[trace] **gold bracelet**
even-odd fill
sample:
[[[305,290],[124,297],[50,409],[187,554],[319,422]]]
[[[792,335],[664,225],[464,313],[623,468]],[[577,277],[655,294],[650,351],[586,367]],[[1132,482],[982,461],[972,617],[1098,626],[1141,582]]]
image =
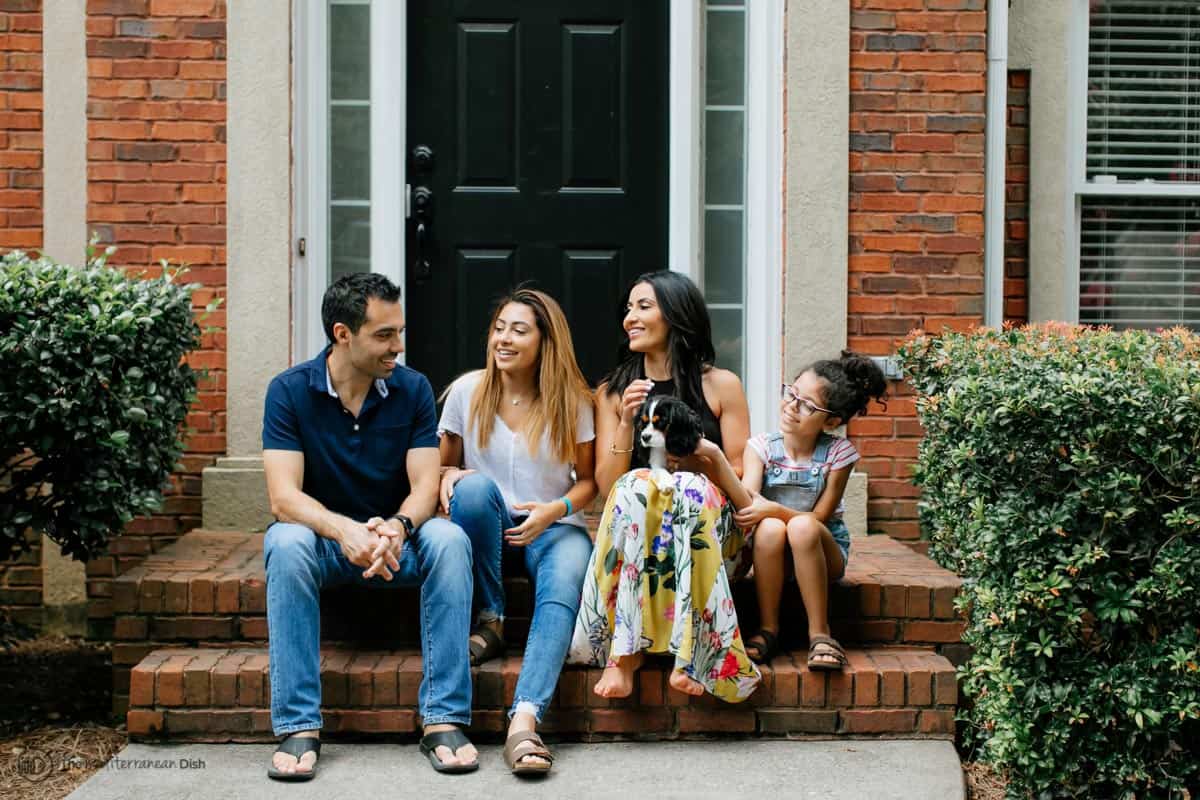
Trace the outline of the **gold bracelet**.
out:
[[[633,448],[625,449],[619,449],[615,448],[615,444],[610,445],[610,454],[629,454],[633,452]]]

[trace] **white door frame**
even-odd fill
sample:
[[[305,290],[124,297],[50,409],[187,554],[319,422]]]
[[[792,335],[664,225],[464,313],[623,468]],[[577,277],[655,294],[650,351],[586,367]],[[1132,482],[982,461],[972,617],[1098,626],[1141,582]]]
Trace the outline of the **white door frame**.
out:
[[[744,296],[745,384],[753,431],[776,431],[784,352],[782,306],[784,267],[783,221],[784,217],[784,45],[785,19],[784,0],[747,0],[747,43],[747,80],[745,282]]]
[[[780,302],[783,269],[782,202],[783,125],[782,121],[784,0],[757,0],[747,3],[748,69],[745,338],[754,345],[746,348],[746,389],[758,430],[773,426],[782,361]],[[294,228],[293,245],[304,241],[305,255],[295,250],[292,363],[312,357],[325,342],[319,319],[320,300],[325,285],[323,256],[328,246],[327,192],[328,159],[311,157],[312,152],[328,153],[329,142],[325,114],[328,103],[328,0],[294,0]],[[407,216],[404,147],[394,144],[406,132],[406,2],[371,2],[371,249],[376,269],[405,289],[404,220]],[[702,217],[703,0],[670,0],[669,187],[668,266],[703,286]]]

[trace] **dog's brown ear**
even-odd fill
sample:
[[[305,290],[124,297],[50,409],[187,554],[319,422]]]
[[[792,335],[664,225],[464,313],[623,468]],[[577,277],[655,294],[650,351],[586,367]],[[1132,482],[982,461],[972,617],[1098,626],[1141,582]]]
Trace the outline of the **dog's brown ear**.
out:
[[[699,415],[685,403],[679,400],[673,400],[665,410],[667,419],[664,428],[666,449],[671,456],[682,457],[694,453],[703,435],[702,425]],[[660,403],[659,410],[664,407]]]

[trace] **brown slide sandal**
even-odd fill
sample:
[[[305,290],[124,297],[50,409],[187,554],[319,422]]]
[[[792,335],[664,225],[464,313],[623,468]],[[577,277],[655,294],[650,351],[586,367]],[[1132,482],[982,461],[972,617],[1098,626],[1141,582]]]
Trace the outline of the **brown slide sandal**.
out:
[[[842,669],[847,661],[845,653],[841,645],[834,638],[827,636],[811,636],[807,665],[809,670],[837,671]],[[825,649],[818,651],[818,648],[823,646]]]
[[[470,666],[478,666],[494,658],[501,656],[506,652],[507,646],[503,639],[490,627],[483,625],[479,625],[471,631],[470,636],[480,638],[484,640],[483,644],[473,640],[469,642]]]
[[[512,774],[524,776],[537,775],[544,775],[550,771],[554,757],[536,732],[532,731],[521,731],[508,736],[504,749],[504,759]],[[528,756],[535,756],[545,759],[547,763],[526,763],[521,760]]]

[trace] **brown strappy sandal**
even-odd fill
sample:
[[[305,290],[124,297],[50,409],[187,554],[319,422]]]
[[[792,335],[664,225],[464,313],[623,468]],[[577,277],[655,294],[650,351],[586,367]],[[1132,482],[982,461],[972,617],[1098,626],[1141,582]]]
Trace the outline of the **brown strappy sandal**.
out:
[[[744,640],[744,648],[748,657],[757,664],[768,663],[779,651],[778,638],[778,632],[763,628]]]
[[[521,731],[512,734],[507,738],[503,753],[505,761],[512,774],[521,776],[544,775],[550,771],[554,757],[536,731]],[[545,759],[545,763],[522,761],[530,755]]]
[[[507,648],[506,643],[496,631],[487,625],[479,625],[470,631],[470,636],[482,638],[485,643],[481,644],[473,640],[469,641],[470,666],[478,666],[494,658],[504,655]]]
[[[842,647],[836,640],[829,636],[818,635],[810,637],[810,646],[807,664],[809,670],[828,671],[837,671],[843,669],[847,661],[845,653]],[[829,649],[818,654],[816,648],[822,644]]]

